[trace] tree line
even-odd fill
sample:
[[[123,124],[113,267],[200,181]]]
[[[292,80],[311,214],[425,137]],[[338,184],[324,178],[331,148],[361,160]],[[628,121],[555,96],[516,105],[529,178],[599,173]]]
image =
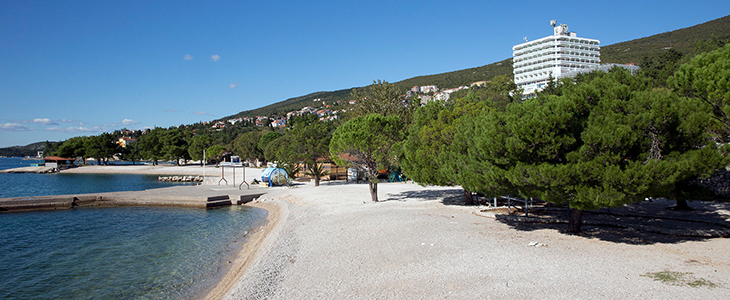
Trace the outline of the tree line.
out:
[[[568,232],[579,232],[583,211],[606,207],[615,207],[653,197],[675,199],[680,203],[705,197],[698,188],[688,185],[691,180],[708,175],[728,165],[728,142],[730,131],[730,45],[718,46],[716,50],[700,54],[666,73],[666,63],[649,65],[636,75],[620,67],[607,72],[594,72],[552,83],[534,98],[522,99],[521,93],[508,77],[495,78],[485,88],[469,90],[463,97],[444,102],[431,102],[419,107],[401,97],[376,96],[372,100],[392,99],[403,111],[391,111],[388,104],[370,105],[369,114],[355,117],[336,129],[332,136],[330,152],[336,161],[356,165],[368,171],[373,199],[377,202],[377,183],[374,170],[395,164],[401,166],[408,177],[423,185],[459,185],[465,190],[465,201],[470,204],[473,191],[489,197],[512,196],[535,198],[570,207]],[[371,86],[371,97],[385,90],[385,84],[377,82]],[[671,54],[656,59],[678,61]]]
[[[534,98],[523,99],[520,91],[509,76],[497,76],[484,87],[476,87],[452,96],[452,100],[421,103],[419,99],[407,96],[395,84],[379,81],[350,93],[356,104],[336,122],[322,122],[314,115],[295,118],[284,128],[250,128],[222,138],[202,130],[195,132],[185,128],[155,128],[140,134],[131,150],[107,149],[112,142],[110,134],[67,140],[58,147],[57,154],[75,157],[95,157],[101,162],[113,152],[131,160],[200,160],[204,148],[210,155],[228,151],[243,158],[277,162],[291,174],[304,172],[314,178],[316,186],[324,173],[321,162],[332,159],[339,165],[356,167],[367,176],[372,200],[378,201],[377,187],[379,170],[400,166],[406,176],[423,185],[462,186],[466,204],[473,204],[472,193],[479,193],[487,197],[510,196],[534,198],[570,207],[568,232],[579,232],[583,211],[606,207],[616,207],[650,197],[662,197],[682,201],[700,199],[703,195],[688,185],[689,181],[712,173],[728,164],[727,145],[730,133],[730,46],[720,42],[709,51],[689,59],[671,54],[647,58],[638,75],[618,67],[608,72],[594,72],[552,82]]]

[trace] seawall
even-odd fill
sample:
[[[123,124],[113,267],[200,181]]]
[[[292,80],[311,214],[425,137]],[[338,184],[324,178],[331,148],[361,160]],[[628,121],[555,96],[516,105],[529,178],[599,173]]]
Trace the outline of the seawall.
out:
[[[36,196],[30,197],[0,198],[0,213],[5,212],[70,209],[76,207],[107,207],[130,206],[166,206],[173,207],[210,208],[229,205],[240,205],[251,201],[266,193],[266,189],[255,187],[251,189],[240,190],[234,187],[222,186],[177,186],[173,187],[140,191],[102,193],[71,195]]]

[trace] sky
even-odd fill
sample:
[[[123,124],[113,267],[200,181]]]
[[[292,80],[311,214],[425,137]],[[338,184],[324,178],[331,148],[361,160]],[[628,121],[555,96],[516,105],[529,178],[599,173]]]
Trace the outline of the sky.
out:
[[[476,67],[511,58],[513,45],[552,34],[550,19],[566,24],[581,37],[600,39],[603,46],[700,24],[730,14],[730,1],[655,1],[341,1],[60,1],[4,0],[0,12],[0,148],[42,141],[61,141],[72,137],[94,135],[124,128],[133,130],[210,121],[317,91],[330,91],[370,85],[375,79],[394,82],[413,77]]]

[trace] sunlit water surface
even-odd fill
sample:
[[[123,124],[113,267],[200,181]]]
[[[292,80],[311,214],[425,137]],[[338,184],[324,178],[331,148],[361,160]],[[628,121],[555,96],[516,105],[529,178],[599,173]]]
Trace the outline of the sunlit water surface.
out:
[[[10,213],[0,213],[0,299],[166,299],[199,298],[214,286],[227,270],[233,257],[245,239],[245,234],[265,222],[266,210],[235,206],[210,210],[154,207],[86,208],[56,211]],[[0,174],[0,197],[105,192],[108,185],[126,186],[128,190],[152,189],[157,182],[140,175],[115,175],[110,177],[94,175],[56,174]],[[10,159],[14,165],[19,159],[0,158],[0,167]],[[23,182],[23,188],[12,182]],[[164,183],[156,187],[171,186]],[[38,181],[37,185],[27,182]]]

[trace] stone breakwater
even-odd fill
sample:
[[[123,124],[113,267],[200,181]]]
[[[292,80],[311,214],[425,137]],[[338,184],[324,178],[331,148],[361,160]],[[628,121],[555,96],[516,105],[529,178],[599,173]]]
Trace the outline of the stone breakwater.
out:
[[[225,191],[212,189],[204,186],[193,186],[189,185],[140,191],[69,195],[38,196],[32,197],[0,198],[0,212],[68,209],[78,207],[108,207],[131,206],[160,206],[206,208],[210,208],[222,206],[246,204],[264,194],[264,189],[253,189],[239,190],[231,187]]]
[[[39,166],[28,166],[30,167],[11,168],[13,169],[0,170],[0,173],[54,173],[59,171],[55,168],[51,167]]]
[[[159,176],[157,181],[170,182],[198,182],[202,183],[203,181],[204,180],[202,176]]]

